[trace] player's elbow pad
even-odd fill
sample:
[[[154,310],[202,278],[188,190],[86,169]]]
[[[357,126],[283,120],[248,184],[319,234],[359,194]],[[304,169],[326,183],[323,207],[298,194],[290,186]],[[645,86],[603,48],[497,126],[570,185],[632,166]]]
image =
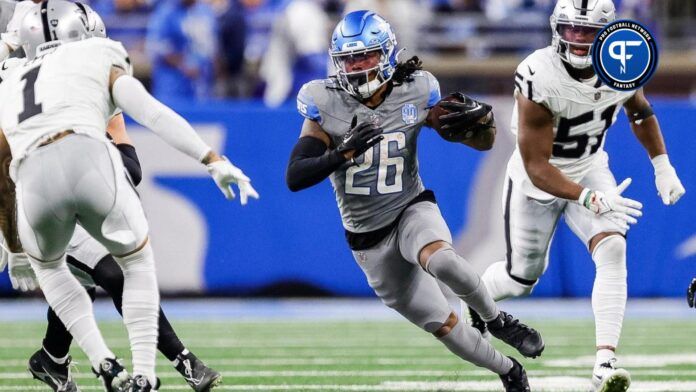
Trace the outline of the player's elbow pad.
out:
[[[150,129],[173,147],[196,160],[200,161],[210,152],[210,148],[198,135],[187,121],[149,94],[141,83],[133,77],[128,75],[124,75],[117,78],[112,87],[112,96],[115,104],[138,123]]]

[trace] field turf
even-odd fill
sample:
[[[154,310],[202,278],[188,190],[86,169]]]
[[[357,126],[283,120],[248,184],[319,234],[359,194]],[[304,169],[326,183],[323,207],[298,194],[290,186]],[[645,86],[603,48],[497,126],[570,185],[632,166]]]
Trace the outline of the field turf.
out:
[[[356,321],[346,321],[273,317],[266,321],[200,320],[173,320],[174,326],[188,348],[223,374],[224,382],[216,391],[502,391],[501,384],[496,375],[463,362],[452,355],[432,337],[407,323],[394,318]],[[640,319],[626,320],[620,351],[621,365],[630,370],[634,383],[630,391],[696,391],[696,343],[694,339],[694,321],[687,318],[663,319]],[[547,348],[541,358],[522,361],[528,370],[533,391],[587,391],[593,362],[594,326],[590,319],[544,319],[540,317],[526,320],[543,333]],[[40,346],[45,323],[37,321],[0,321],[0,391],[50,391],[47,387],[31,379],[26,367],[29,356]],[[99,323],[110,346],[118,355],[128,358],[128,344],[124,328],[117,320]],[[101,387],[90,371],[88,361],[75,346],[72,352],[76,365],[74,374],[82,391],[101,391]],[[157,371],[163,382],[162,391],[186,391],[190,389],[166,359],[160,355]],[[516,353],[499,342],[494,344],[510,356]]]

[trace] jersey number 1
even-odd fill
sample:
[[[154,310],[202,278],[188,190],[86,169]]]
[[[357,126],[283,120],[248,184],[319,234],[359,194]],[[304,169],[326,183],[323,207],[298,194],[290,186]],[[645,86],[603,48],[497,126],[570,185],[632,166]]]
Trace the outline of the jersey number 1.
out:
[[[22,80],[26,80],[26,82],[23,91],[24,110],[18,115],[18,124],[42,112],[42,103],[36,103],[35,85],[41,65],[38,66],[33,68],[23,75]]]

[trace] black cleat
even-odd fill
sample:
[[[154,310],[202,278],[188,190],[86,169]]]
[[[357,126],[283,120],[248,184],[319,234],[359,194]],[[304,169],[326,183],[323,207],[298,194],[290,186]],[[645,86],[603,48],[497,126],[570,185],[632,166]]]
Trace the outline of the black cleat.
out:
[[[187,354],[179,354],[174,362],[176,370],[181,374],[194,391],[199,392],[206,392],[210,391],[222,382],[222,377],[220,373],[208,367],[191,352],[187,352]]]
[[[106,358],[100,363],[98,371],[92,369],[95,374],[97,374],[97,377],[102,379],[102,382],[107,392],[128,392],[131,386],[132,379],[122,365],[119,359]]]
[[[530,358],[535,358],[541,354],[545,347],[543,340],[538,331],[525,325],[508,313],[501,311],[497,319],[487,323],[488,329],[492,335],[518,350],[521,355]]]
[[[128,392],[150,392],[157,391],[160,385],[160,381],[158,378],[155,386],[153,387],[148,379],[143,375],[136,375],[132,380],[130,389],[128,389]]]
[[[486,323],[476,311],[470,307],[468,307],[468,311],[470,316],[471,326],[479,331],[484,338],[490,339],[490,334],[487,328]]]
[[[64,364],[59,364],[53,361],[46,353],[42,347],[31,356],[28,365],[28,369],[34,378],[48,385],[55,392],[80,392],[72,378],[70,368],[70,364],[73,359],[69,356]]]
[[[506,392],[530,392],[530,388],[526,373],[522,365],[513,357],[508,358],[513,362],[513,366],[509,372],[504,375],[500,375],[501,380],[504,386]]]

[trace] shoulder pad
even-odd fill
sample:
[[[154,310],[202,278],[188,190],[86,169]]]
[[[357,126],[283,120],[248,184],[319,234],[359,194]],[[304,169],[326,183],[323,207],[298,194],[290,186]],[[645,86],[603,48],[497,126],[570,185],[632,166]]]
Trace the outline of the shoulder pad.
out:
[[[426,71],[417,71],[420,75],[417,76],[423,76],[427,78],[428,84],[428,93],[429,91],[428,99],[426,107],[429,108],[435,106],[441,99],[441,95],[440,86],[438,80],[430,72]]]
[[[555,87],[552,81],[555,67],[552,61],[551,53],[549,53],[550,47],[545,49],[537,50],[520,63],[515,72],[514,78],[515,92],[522,95],[535,102],[542,105],[547,106],[547,101],[550,96],[554,96]]]
[[[321,122],[321,115],[318,107],[315,101],[315,98],[320,89],[324,89],[326,86],[325,80],[315,80],[304,84],[298,93],[297,98],[297,111],[304,117],[313,121]]]

